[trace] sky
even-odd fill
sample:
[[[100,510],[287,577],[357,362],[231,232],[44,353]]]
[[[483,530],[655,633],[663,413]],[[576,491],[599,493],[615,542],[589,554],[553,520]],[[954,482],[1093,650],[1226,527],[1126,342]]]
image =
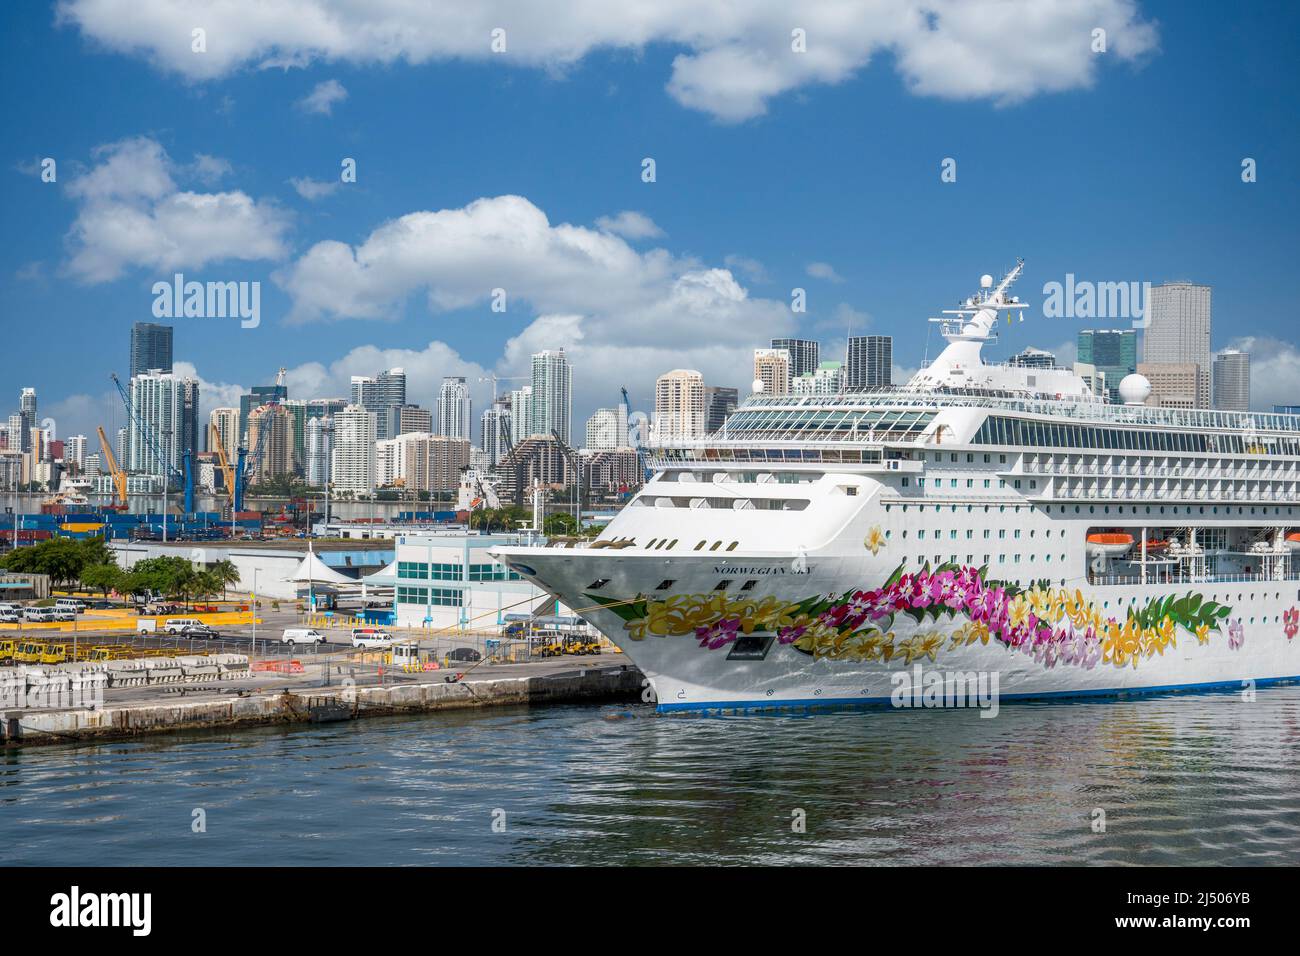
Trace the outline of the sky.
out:
[[[574,365],[574,430],[627,386],[635,408],[650,410],[655,376],[674,368],[699,368],[708,383],[749,389],[753,348],[790,334],[821,340],[824,358],[841,358],[847,333],[894,335],[896,375],[906,375],[938,350],[927,320],[1024,256],[1027,270],[1017,292],[1032,305],[985,358],[1002,359],[1031,344],[1071,359],[1078,330],[1129,324],[1044,315],[1046,283],[1190,280],[1213,285],[1214,346],[1252,350],[1255,407],[1300,402],[1300,341],[1291,294],[1297,260],[1300,10],[1288,3],[967,0],[828,2],[681,0],[621,5],[575,0],[485,0],[479,3],[205,0],[26,0],[0,8],[0,338],[6,358],[0,397],[33,386],[59,438],[125,422],[109,373],[127,374],[130,324],[155,319],[155,282],[258,282],[260,323],[219,316],[174,318],[177,369],[200,378],[204,413],[286,369],[290,398],[346,396],[350,376],[405,366],[411,399],[432,408],[442,375],[467,375],[475,385],[475,416],[492,397],[491,374],[516,388],[534,350],[565,347]],[[804,290],[806,312],[791,308],[795,289]]]

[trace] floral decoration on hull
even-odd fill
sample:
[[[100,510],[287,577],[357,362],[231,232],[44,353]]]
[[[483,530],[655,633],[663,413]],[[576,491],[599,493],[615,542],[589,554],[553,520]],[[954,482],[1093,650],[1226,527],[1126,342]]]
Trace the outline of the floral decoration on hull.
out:
[[[813,596],[794,603],[774,597],[726,597],[725,591],[622,602],[587,594],[587,598],[620,615],[631,640],[692,634],[703,648],[719,650],[746,634],[775,634],[776,640],[820,659],[911,663],[922,657],[934,660],[941,649],[994,641],[1031,656],[1048,668],[1063,664],[1091,669],[1099,663],[1132,667],[1175,646],[1180,627],[1204,646],[1229,617],[1232,609],[1191,593],[1152,599],[1142,609],[1130,608],[1124,620],[1105,615],[1079,591],[1036,584],[1030,589],[986,579],[987,568],[947,565],[906,574],[901,564],[879,589],[852,589],[840,595]],[[898,614],[910,616],[919,626],[927,621],[966,619],[955,631],[919,630],[900,640],[892,628]],[[1240,649],[1244,638],[1238,619],[1230,625],[1229,648]]]

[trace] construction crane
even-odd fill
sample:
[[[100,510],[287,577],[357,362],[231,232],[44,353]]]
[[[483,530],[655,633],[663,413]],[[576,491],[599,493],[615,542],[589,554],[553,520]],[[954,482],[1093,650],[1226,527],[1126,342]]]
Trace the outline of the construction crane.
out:
[[[532,376],[499,376],[493,373],[490,376],[480,377],[476,380],[480,383],[485,382],[491,382],[493,387],[493,404],[495,404],[498,396],[497,382],[502,381],[530,381]]]
[[[195,510],[192,449],[184,449],[182,455],[182,466],[179,470],[168,459],[152,430],[135,411],[129,394],[115,373],[111,373],[111,378],[122,400],[129,419],[133,424],[161,467],[165,484],[176,478],[182,483],[185,515],[193,514]]]
[[[105,464],[114,484],[118,506],[121,510],[125,510],[129,507],[127,475],[119,466],[112,451],[102,426],[97,429],[100,444]]]
[[[552,429],[551,434],[558,446],[563,456],[570,462],[574,469],[575,475],[574,509],[575,533],[581,530],[582,475],[582,467],[580,458],[575,450],[568,445],[559,434],[557,430]]]
[[[629,443],[636,452],[638,469],[644,483],[650,479],[651,473],[645,462],[644,449],[641,440],[641,431],[638,424],[633,422],[632,415],[632,407],[626,387],[620,387],[624,406],[628,409],[628,428],[627,435]]]

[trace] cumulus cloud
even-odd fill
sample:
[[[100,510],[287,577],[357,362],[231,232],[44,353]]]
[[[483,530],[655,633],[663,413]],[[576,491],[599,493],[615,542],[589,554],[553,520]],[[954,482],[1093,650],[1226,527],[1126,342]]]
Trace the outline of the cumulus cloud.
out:
[[[588,4],[579,0],[488,0],[472,5],[402,0],[367,5],[346,0],[296,0],[291,11],[255,0],[59,0],[58,19],[108,50],[143,56],[161,68],[197,80],[214,79],[244,68],[303,67],[317,60],[362,65],[494,57],[499,64],[542,68],[554,75],[596,50],[615,48],[638,52],[655,43],[678,49],[665,88],[680,103],[731,123],[763,114],[771,99],[798,88],[843,82],[866,67],[877,54],[888,53],[907,87],[916,94],[954,99],[985,98],[1008,104],[1042,93],[1090,87],[1104,62],[1139,60],[1157,47],[1156,26],[1140,16],[1135,0],[925,0],[755,0],[741,5],[724,0],[667,0],[649,5]],[[191,31],[197,23],[208,31],[209,47],[201,56],[190,51]],[[507,53],[497,56],[490,51],[491,30],[506,29]],[[1107,54],[1101,57],[1091,51],[1092,30],[1107,30]],[[802,45],[792,34],[803,30]]]
[[[345,87],[337,80],[332,79],[317,84],[309,94],[297,103],[299,108],[306,112],[331,116],[334,105],[347,99],[348,93]]]
[[[632,240],[663,237],[665,233],[654,221],[644,214],[634,211],[623,211],[612,217],[603,215],[596,220],[596,225],[601,229]]]
[[[340,181],[321,181],[308,178],[291,178],[289,182],[301,197],[310,201],[315,201],[331,194],[337,190],[340,185]]]
[[[724,265],[734,273],[738,273],[756,284],[764,284],[770,281],[766,268],[762,262],[754,258],[738,254],[729,254],[724,257]]]
[[[67,267],[76,278],[89,284],[114,280],[134,266],[161,270],[202,266],[214,261],[279,259],[287,252],[283,237],[288,227],[287,217],[273,205],[256,201],[241,191],[205,193],[180,189],[173,176],[220,172],[223,161],[203,156],[188,170],[176,165],[157,141],[142,136],[99,147],[93,153],[97,164],[68,183],[67,194],[78,204],[78,215],[64,241],[72,254]]]
[[[823,262],[812,262],[806,266],[806,271],[809,276],[837,283],[842,282],[842,278],[830,264]]]

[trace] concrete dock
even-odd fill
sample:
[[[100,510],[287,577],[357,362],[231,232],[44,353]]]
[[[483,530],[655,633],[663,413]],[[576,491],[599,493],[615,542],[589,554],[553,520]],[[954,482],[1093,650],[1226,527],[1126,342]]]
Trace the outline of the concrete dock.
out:
[[[255,673],[235,681],[109,688],[95,707],[10,709],[0,713],[0,744],[14,746],[105,740],[192,729],[349,720],[373,716],[490,706],[548,704],[608,700],[640,701],[644,682],[641,673],[621,655],[607,654],[511,664],[463,665],[463,679],[448,683],[447,677],[459,673],[456,668],[411,673],[358,665],[342,655],[323,655],[303,662],[302,673]]]

